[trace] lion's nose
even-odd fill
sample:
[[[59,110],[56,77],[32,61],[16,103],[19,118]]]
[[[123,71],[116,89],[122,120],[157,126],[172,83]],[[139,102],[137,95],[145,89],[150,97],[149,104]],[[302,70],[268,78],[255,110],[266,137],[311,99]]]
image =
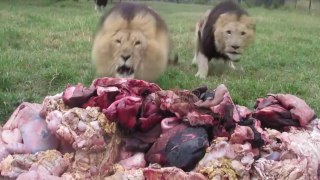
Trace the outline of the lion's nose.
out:
[[[235,50],[239,48],[241,46],[236,45],[232,45],[232,48],[236,49]]]
[[[129,55],[125,56],[123,55],[121,56],[124,61],[126,61],[132,56]]]

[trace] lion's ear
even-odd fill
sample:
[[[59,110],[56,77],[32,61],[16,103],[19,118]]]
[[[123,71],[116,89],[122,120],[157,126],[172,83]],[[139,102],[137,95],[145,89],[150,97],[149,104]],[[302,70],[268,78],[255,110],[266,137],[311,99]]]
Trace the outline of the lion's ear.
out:
[[[241,19],[241,20],[245,25],[246,23],[246,25],[248,29],[252,29],[254,32],[256,29],[256,24],[254,19],[248,16],[243,16]]]

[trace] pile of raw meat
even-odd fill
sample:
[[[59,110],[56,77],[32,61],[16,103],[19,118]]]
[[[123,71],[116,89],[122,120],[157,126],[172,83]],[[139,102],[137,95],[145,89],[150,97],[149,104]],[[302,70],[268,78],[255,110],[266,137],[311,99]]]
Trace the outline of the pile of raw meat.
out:
[[[113,78],[101,78],[93,81],[91,86],[87,88],[80,84],[74,86],[68,85],[62,93],[52,96],[45,97],[42,104],[24,102],[15,110],[10,118],[0,129],[0,179],[47,179],[51,180],[60,179],[88,179],[141,180],[146,179],[155,180],[172,179],[177,180],[232,179],[299,179],[303,180],[320,178],[320,125],[313,110],[301,99],[295,96],[287,94],[270,94],[263,98],[259,98],[252,109],[234,104],[226,87],[222,83],[213,90],[203,87],[192,90],[162,90],[158,85],[139,80],[133,80]]]

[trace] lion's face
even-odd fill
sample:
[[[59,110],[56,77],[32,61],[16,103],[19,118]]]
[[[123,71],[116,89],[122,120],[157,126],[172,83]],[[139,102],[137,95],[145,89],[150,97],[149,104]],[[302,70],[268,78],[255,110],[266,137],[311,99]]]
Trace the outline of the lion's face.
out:
[[[102,17],[93,41],[92,48],[92,62],[95,67],[97,77],[115,77],[146,80],[151,82],[156,80],[166,69],[168,62],[169,48],[169,32],[166,24],[160,16],[156,12],[144,5],[139,3],[133,3],[126,2],[116,5]]]
[[[138,69],[143,57],[147,47],[147,41],[143,34],[141,32],[137,31],[122,30],[120,31],[119,31],[111,38],[110,45],[111,50],[114,62],[113,61],[115,72],[116,73],[114,73],[116,77],[125,78],[134,78],[135,72]]]
[[[218,51],[228,56],[230,60],[237,61],[241,56],[246,48],[251,44],[254,39],[255,34],[254,25],[251,19],[247,16],[242,17],[238,18],[234,15],[225,15],[218,19],[216,26],[216,29],[214,33],[215,37],[215,44]]]

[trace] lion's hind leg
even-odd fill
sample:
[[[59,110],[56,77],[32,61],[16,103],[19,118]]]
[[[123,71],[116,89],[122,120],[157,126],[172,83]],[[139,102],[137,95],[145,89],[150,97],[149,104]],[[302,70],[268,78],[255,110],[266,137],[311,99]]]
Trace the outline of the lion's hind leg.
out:
[[[192,65],[196,65],[197,63],[197,58],[199,51],[200,31],[199,32],[200,28],[200,23],[199,21],[196,25],[195,30],[195,35],[194,42],[195,46],[194,55],[192,62]]]
[[[200,52],[198,52],[196,62],[197,60],[198,66],[198,71],[195,76],[201,78],[201,79],[205,79],[206,78],[208,74],[209,68],[208,58],[203,54]]]

